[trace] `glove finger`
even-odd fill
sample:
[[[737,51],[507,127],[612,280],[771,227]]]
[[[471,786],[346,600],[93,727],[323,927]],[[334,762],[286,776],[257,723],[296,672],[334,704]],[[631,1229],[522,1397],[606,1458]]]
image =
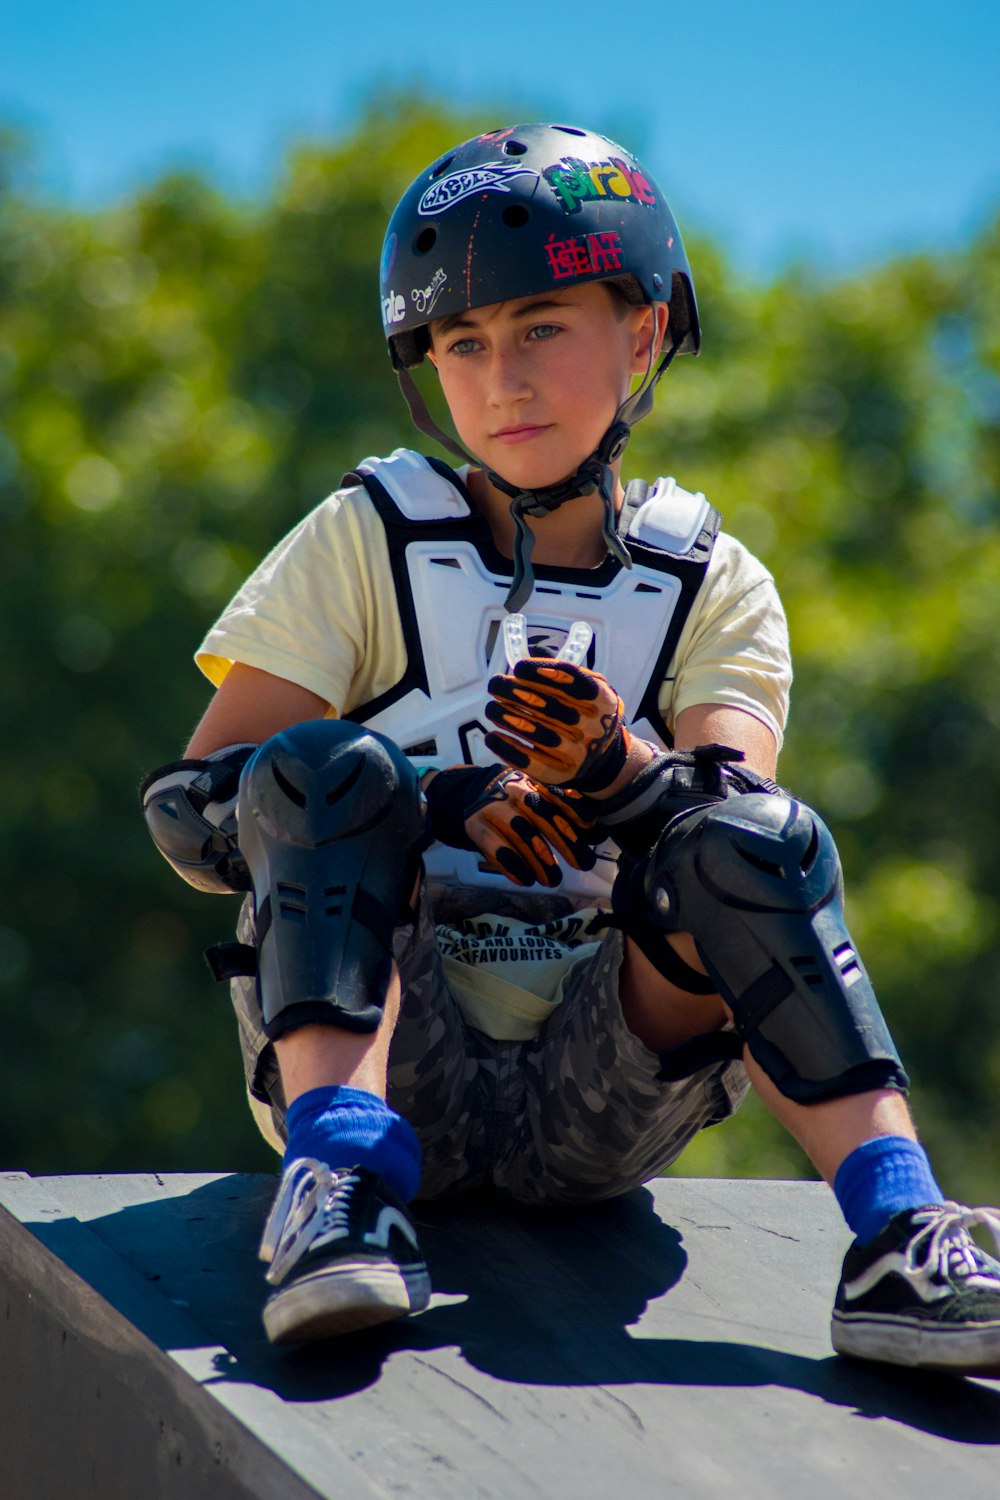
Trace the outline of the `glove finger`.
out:
[[[531,820],[522,814],[514,814],[509,823],[510,837],[507,847],[511,848],[535,871],[536,877],[542,884],[551,887],[561,883],[562,873],[545,836]]]
[[[594,700],[605,690],[610,691],[610,686],[604,677],[589,670],[543,658],[526,658],[518,662],[510,673],[519,683],[535,686],[539,691],[548,692],[556,691],[564,695],[565,699],[585,702]]]
[[[493,699],[511,705],[514,710],[518,710],[531,716],[541,714],[560,724],[572,725],[579,721],[580,715],[578,708],[550,687],[535,691],[520,687],[512,678],[503,676],[490,679],[488,689]]]
[[[482,868],[503,876],[519,886],[529,887],[539,882],[549,884],[553,883],[540,868],[535,868],[530,860],[530,851],[521,848],[516,838],[512,843],[510,831],[511,807],[507,801],[486,805],[468,819],[469,846],[479,852]]]
[[[526,820],[541,834],[549,848],[575,868],[585,870],[593,868],[597,858],[588,835],[594,826],[592,821],[586,821],[583,807],[577,807],[571,799],[542,791],[526,778],[512,778],[506,788],[510,803],[518,811],[511,821],[522,841],[526,836],[522,823]]]
[[[511,766],[543,784],[557,784],[571,777],[577,768],[580,758],[579,753],[558,755],[558,749],[541,749],[527,748],[503,735],[491,732],[484,735],[484,741],[490,751]]]
[[[533,761],[530,751],[520,744],[504,735],[493,733],[487,733],[484,737],[484,742],[493,754],[497,755],[504,762],[517,770],[526,771]]]
[[[490,722],[541,747],[553,748],[562,742],[563,736],[558,731],[535,719],[523,716],[523,710],[513,708],[509,709],[492,700],[485,706],[485,715]]]
[[[597,862],[597,853],[591,840],[581,835],[557,812],[547,827],[546,836],[555,851],[577,870],[592,870]]]
[[[555,865],[549,873],[534,870],[507,845],[502,845],[497,848],[492,858],[494,868],[517,885],[526,887],[538,884],[551,888],[559,884],[561,880],[561,873]]]
[[[562,874],[551,850],[538,830],[523,817],[517,816],[511,804],[484,810],[480,816],[485,836],[480,845],[488,860],[492,860],[502,873],[521,885],[541,884],[549,888],[561,883]]]
[[[543,784],[534,784],[526,776],[522,784],[512,789],[512,799],[522,804],[525,810],[544,819],[560,819],[565,826],[570,829],[575,837],[584,838],[592,831],[598,819],[591,812],[590,804],[580,797],[569,795]]]
[[[564,817],[582,833],[591,831],[599,820],[599,805],[577,793],[564,791],[531,784],[525,777],[526,784],[524,800],[529,806],[536,803],[554,810]]]
[[[547,842],[554,852],[574,868],[581,871],[591,870],[596,862],[596,854],[592,845],[584,840],[559,813],[555,812],[550,818],[539,814],[543,821],[539,824]]]
[[[504,863],[499,862],[500,848],[490,853],[480,849],[479,870],[501,875],[515,884],[522,887],[530,886],[536,883],[533,875],[529,868],[510,851],[504,848]]]

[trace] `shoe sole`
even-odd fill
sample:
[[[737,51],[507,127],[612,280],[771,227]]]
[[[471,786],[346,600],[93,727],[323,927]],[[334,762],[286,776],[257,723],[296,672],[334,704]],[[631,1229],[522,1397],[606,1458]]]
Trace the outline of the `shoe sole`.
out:
[[[834,1350],[843,1356],[945,1373],[1000,1378],[1000,1322],[990,1322],[979,1327],[930,1325],[926,1322],[834,1313],[830,1335]]]
[[[273,1344],[326,1339],[372,1327],[422,1310],[428,1305],[431,1291],[430,1279],[425,1266],[406,1271],[393,1264],[381,1266],[361,1262],[318,1271],[273,1294],[263,1308],[263,1322],[268,1339]]]

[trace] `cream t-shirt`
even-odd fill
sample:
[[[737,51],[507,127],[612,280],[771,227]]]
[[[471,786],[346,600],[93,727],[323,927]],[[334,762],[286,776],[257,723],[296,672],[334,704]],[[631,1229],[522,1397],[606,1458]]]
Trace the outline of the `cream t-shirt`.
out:
[[[328,701],[331,716],[344,714],[390,690],[406,671],[406,651],[383,526],[363,486],[333,493],[293,528],[258,566],[211,629],[196,654],[197,665],[215,686],[220,685],[238,661],[294,682]],[[679,713],[692,706],[710,704],[739,708],[766,724],[781,746],[792,676],[786,620],[771,575],[736,539],[720,532],[701,588],[684,626],[658,697],[660,713],[671,731]],[[486,913],[455,926],[439,925],[438,936],[451,989],[470,1023],[494,1037],[513,1041],[534,1034],[560,999],[572,970],[596,951],[597,937],[551,923],[515,923]]]

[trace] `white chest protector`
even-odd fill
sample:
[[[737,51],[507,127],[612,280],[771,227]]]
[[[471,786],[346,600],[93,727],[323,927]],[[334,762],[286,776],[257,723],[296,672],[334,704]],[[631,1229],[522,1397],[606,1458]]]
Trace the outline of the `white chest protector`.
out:
[[[385,526],[408,659],[405,675],[392,689],[347,715],[389,736],[418,766],[443,768],[458,764],[488,765],[496,760],[484,743],[488,678],[506,670],[501,624],[513,566],[496,551],[487,524],[471,505],[462,481],[444,464],[399,448],[387,459],[368,458],[344,481],[363,483]],[[531,649],[554,655],[574,621],[585,620],[595,632],[587,663],[613,683],[625,706],[631,728],[640,736],[666,748],[670,739],[656,702],[682,628],[707,569],[720,518],[702,495],[686,492],[671,479],[660,479],[651,488],[638,481],[629,485],[619,522],[633,565],[630,571],[610,556],[594,570],[535,566],[536,586],[525,608]],[[428,877],[435,884],[511,889],[505,878],[480,869],[478,854],[435,844],[424,856]],[[562,894],[608,905],[617,860],[613,845],[602,847],[594,870],[580,873],[563,864]]]

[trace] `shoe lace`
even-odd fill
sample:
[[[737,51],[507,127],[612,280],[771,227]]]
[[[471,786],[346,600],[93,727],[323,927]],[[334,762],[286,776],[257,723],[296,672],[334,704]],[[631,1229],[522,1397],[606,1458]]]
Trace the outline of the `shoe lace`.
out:
[[[966,1277],[991,1268],[993,1264],[967,1232],[977,1224],[984,1226],[991,1234],[998,1252],[1000,1252],[1000,1211],[983,1207],[971,1208],[948,1201],[939,1208],[915,1216],[915,1222],[923,1222],[923,1227],[911,1239],[907,1247],[904,1264],[904,1274],[919,1278],[958,1276]]]
[[[259,1250],[259,1258],[269,1266],[265,1279],[274,1284],[279,1283],[295,1265],[319,1234],[347,1228],[351,1193],[358,1180],[352,1171],[334,1171],[324,1163],[312,1158],[300,1158],[293,1162],[284,1172],[277,1196],[266,1221]]]

